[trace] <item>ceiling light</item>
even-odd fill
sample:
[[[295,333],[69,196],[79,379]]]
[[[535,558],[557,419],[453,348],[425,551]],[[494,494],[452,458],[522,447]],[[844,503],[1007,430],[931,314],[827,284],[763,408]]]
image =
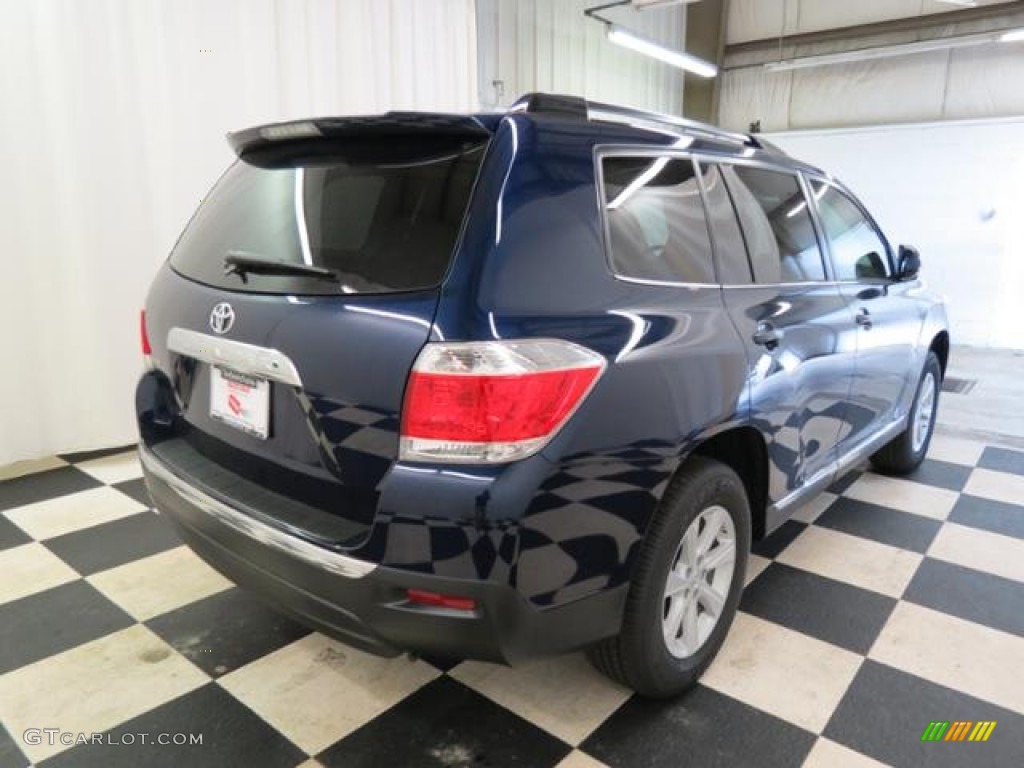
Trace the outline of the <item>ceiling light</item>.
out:
[[[973,7],[977,7],[977,0],[937,0],[937,2],[947,4],[973,8]]]
[[[617,25],[608,24],[606,32],[609,41],[637,52],[705,78],[711,78],[717,75],[718,69],[714,64],[681,51],[668,48],[658,43],[635,34]]]
[[[1004,43],[1019,42],[1024,41],[1024,28],[1012,30],[1005,33],[1000,36],[999,41]]]

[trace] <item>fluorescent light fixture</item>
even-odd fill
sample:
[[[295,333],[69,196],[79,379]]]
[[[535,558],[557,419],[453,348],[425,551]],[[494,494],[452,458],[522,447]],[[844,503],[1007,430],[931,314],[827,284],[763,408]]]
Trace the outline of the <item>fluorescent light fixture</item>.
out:
[[[606,32],[608,40],[613,43],[656,59],[704,78],[711,78],[717,75],[718,69],[714,64],[681,51],[668,48],[658,43],[635,34],[617,25],[608,24]]]
[[[698,0],[631,0],[631,5],[638,11],[655,9],[684,3],[689,4]]]
[[[831,54],[814,55],[769,62],[764,65],[765,70],[779,72],[839,64],[852,63],[924,53],[976,46],[1000,41],[1011,42],[1024,39],[1024,29],[998,33],[987,33],[934,39],[902,44],[860,49]]]
[[[946,4],[955,5],[963,7],[971,7],[969,8],[977,7],[977,0],[936,0],[939,2]]]

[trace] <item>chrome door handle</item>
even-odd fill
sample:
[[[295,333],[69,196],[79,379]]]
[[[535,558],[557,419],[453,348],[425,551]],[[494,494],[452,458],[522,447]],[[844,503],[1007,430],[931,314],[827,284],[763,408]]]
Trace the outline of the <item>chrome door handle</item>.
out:
[[[856,314],[856,323],[868,330],[872,329],[873,323],[869,310],[863,308]]]
[[[775,349],[784,336],[784,331],[775,327],[770,323],[763,322],[758,324],[757,328],[752,337],[753,342],[758,345],[763,346],[770,350]]]

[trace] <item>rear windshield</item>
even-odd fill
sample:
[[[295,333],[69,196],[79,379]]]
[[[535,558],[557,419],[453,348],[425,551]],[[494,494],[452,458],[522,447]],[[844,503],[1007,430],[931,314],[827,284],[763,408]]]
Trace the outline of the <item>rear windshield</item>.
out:
[[[309,152],[297,153],[292,149],[237,161],[229,168],[202,204],[170,255],[171,268],[192,280],[235,291],[298,294],[379,294],[430,288],[439,284],[448,266],[483,155],[484,143],[447,140],[426,142],[418,149],[399,136],[370,142],[361,141],[347,153],[334,147],[311,147]],[[295,263],[331,270],[330,276],[266,274],[255,267],[236,272],[226,268],[225,258],[231,256],[248,260]]]

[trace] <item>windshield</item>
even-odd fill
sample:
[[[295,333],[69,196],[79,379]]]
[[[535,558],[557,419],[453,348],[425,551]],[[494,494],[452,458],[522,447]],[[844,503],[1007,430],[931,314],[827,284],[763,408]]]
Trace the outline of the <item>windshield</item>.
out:
[[[431,142],[419,153],[410,150],[409,141],[397,136],[379,140],[369,153],[365,141],[348,157],[336,148],[326,153],[322,147],[305,158],[291,151],[276,164],[273,157],[260,157],[257,164],[242,159],[230,167],[202,204],[171,254],[171,266],[186,277],[225,289],[258,293],[327,294],[393,293],[438,286],[448,266],[485,148],[481,142]],[[337,279],[257,270],[225,270],[225,258],[232,253],[264,261],[302,264],[330,270]]]

